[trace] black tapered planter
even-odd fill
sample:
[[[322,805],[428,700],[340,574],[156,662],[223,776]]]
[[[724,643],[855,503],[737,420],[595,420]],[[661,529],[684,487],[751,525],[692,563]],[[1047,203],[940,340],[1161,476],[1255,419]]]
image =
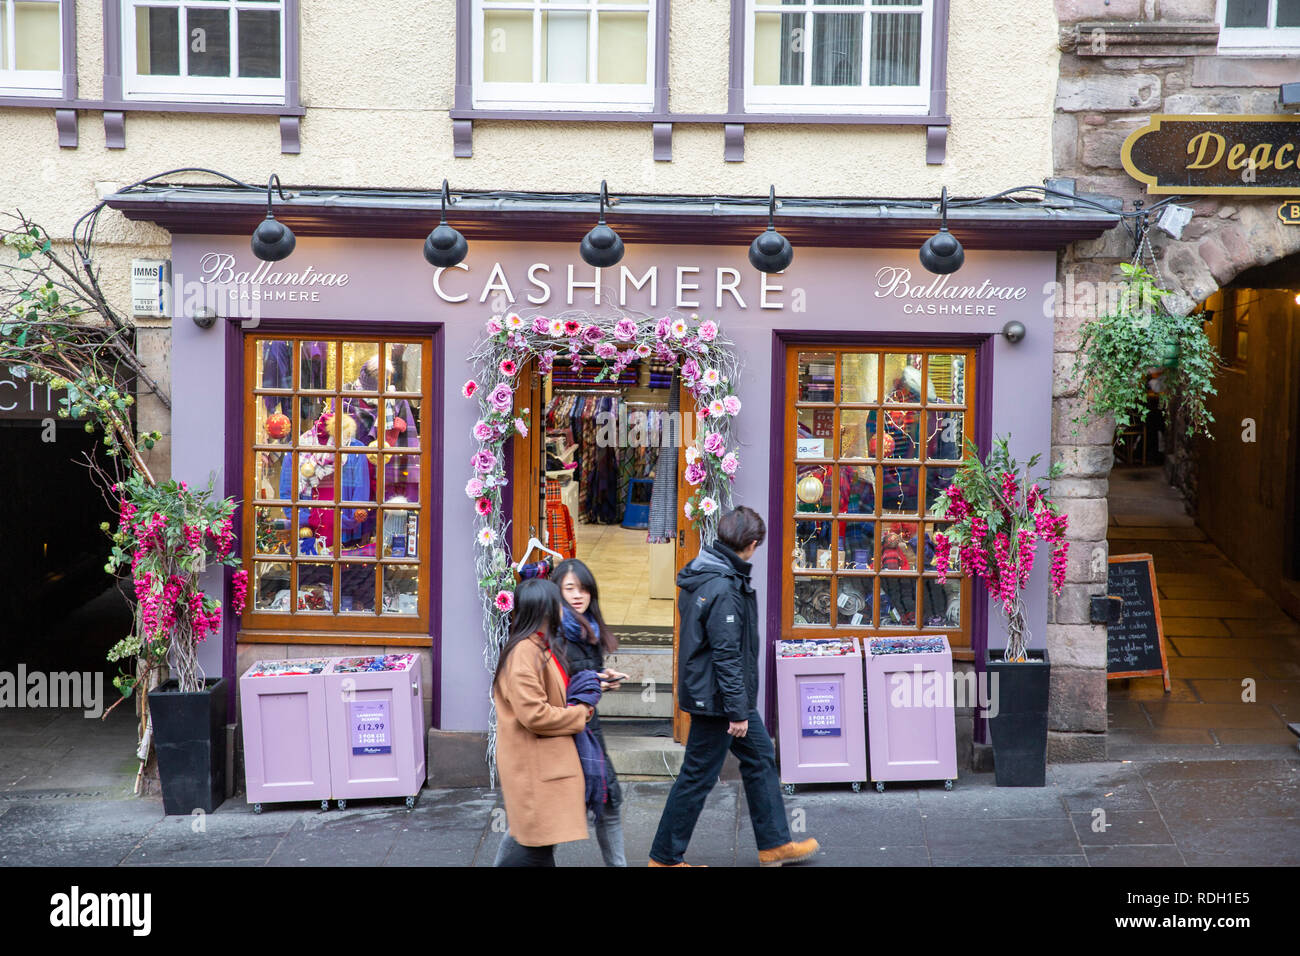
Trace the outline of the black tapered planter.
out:
[[[190,815],[196,808],[211,813],[223,802],[225,792],[227,696],[225,678],[209,678],[203,691],[180,693],[177,680],[169,680],[148,693],[165,813],[169,815]]]
[[[1012,663],[1001,660],[1000,651],[991,651],[987,664],[990,697],[996,693],[997,711],[989,720],[989,729],[994,756],[996,785],[1000,787],[1044,787],[1045,783],[1050,664],[1046,650],[1030,650],[1028,662]]]

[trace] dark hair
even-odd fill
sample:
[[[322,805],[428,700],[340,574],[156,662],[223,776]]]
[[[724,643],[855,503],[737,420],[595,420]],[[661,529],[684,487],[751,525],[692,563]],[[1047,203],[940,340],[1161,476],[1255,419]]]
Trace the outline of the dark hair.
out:
[[[572,573],[581,588],[590,594],[590,603],[586,614],[574,614],[583,632],[583,637],[586,643],[593,644],[599,642],[606,654],[618,650],[618,639],[606,624],[599,606],[598,588],[593,574],[585,563],[575,558],[561,561],[549,578],[562,590],[564,579]],[[599,637],[593,630],[588,617],[595,621],[599,632]]]
[[[763,543],[766,532],[762,517],[754,510],[746,506],[738,506],[720,519],[717,532],[718,539],[725,545],[737,553],[748,547],[752,542]]]
[[[495,687],[503,671],[507,658],[520,642],[539,632],[543,634],[552,653],[567,672],[568,665],[567,658],[564,653],[561,620],[563,601],[559,588],[549,580],[537,578],[523,580],[514,592],[514,606],[509,636],[499,655],[493,683]]]

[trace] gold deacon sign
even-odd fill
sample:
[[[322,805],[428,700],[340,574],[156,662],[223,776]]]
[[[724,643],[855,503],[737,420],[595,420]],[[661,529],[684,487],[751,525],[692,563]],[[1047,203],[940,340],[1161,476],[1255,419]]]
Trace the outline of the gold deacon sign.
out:
[[[1277,213],[1278,217],[1284,224],[1293,225],[1300,225],[1300,199],[1291,199],[1283,202],[1278,208]]]
[[[1173,115],[1159,114],[1151,116],[1147,125],[1134,131],[1124,142],[1121,153],[1123,167],[1133,178],[1146,184],[1148,193],[1268,195],[1300,192],[1300,115]]]

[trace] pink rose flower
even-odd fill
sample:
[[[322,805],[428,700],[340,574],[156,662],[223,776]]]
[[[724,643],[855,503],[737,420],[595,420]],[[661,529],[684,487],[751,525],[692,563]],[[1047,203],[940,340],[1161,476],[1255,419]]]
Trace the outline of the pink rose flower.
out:
[[[496,457],[490,450],[482,449],[472,456],[471,463],[475,470],[481,474],[486,474],[492,471],[496,465]]]
[[[618,354],[618,349],[612,344],[607,342],[603,342],[596,345],[594,351],[599,358],[608,360],[615,358]]]
[[[710,342],[714,340],[718,333],[718,326],[711,320],[707,320],[698,327],[698,335],[700,339],[706,342]]]
[[[618,339],[624,341],[630,341],[635,338],[637,329],[635,321],[629,318],[623,318],[618,321],[614,328],[614,336]]]
[[[489,335],[498,335],[503,329],[499,316],[493,316],[486,322],[486,329]]]
[[[477,498],[483,495],[484,489],[484,483],[479,477],[473,477],[467,483],[465,489],[467,496],[471,498]]]
[[[604,338],[604,333],[597,325],[589,325],[583,330],[582,337],[583,342],[588,345],[594,345],[599,342]]]
[[[683,364],[681,372],[683,378],[690,383],[698,379],[700,375],[700,369],[698,363],[693,359],[689,359]]]
[[[703,481],[706,476],[706,471],[704,467],[700,462],[696,461],[688,465],[685,471],[684,476],[689,484],[696,485]]]
[[[550,326],[550,322],[546,317],[538,315],[533,319],[531,328],[535,334],[547,334]]]
[[[669,336],[671,327],[671,319],[666,316],[658,320],[655,329],[655,334],[660,339],[665,339]]]
[[[728,395],[723,400],[724,409],[729,416],[734,416],[738,415],[741,409],[741,402],[738,397],[732,395]]]
[[[527,437],[528,433],[528,427],[522,418],[515,418],[514,423],[515,428],[518,434],[523,437]]]
[[[504,412],[509,411],[513,404],[513,392],[508,385],[504,383],[499,383],[489,395],[489,403],[493,408],[499,412]]]
[[[724,473],[730,476],[736,474],[739,466],[739,460],[734,452],[730,452],[723,457],[721,463],[721,467]]]
[[[716,456],[720,456],[723,454],[725,443],[722,435],[717,432],[713,432],[706,437],[704,443],[704,450]]]
[[[473,431],[474,437],[480,441],[487,441],[492,439],[495,435],[495,431],[491,425],[484,421],[480,420],[475,424]]]

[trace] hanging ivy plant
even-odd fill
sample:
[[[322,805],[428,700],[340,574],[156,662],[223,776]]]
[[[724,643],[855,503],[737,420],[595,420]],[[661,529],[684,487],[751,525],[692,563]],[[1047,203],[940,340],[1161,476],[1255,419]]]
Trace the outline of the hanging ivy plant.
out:
[[[1080,425],[1112,414],[1119,429],[1144,420],[1149,380],[1158,375],[1160,385],[1156,392],[1165,421],[1172,422],[1170,407],[1175,398],[1182,404],[1189,436],[1198,432],[1209,435],[1213,417],[1206,404],[1208,397],[1217,393],[1213,381],[1220,359],[1205,333],[1198,315],[1173,315],[1160,304],[1167,291],[1158,287],[1152,275],[1140,265],[1124,263],[1119,266],[1125,278],[1114,309],[1082,325],[1076,372],[1088,404],[1074,422]]]

